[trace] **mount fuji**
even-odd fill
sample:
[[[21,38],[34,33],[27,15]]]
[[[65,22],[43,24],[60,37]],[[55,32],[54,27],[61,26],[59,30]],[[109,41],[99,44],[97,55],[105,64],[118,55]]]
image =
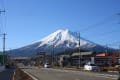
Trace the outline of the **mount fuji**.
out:
[[[52,53],[53,47],[56,54],[59,52],[63,52],[65,50],[71,50],[75,49],[79,47],[79,40],[80,38],[80,49],[87,50],[101,51],[105,51],[106,47],[104,46],[99,45],[95,43],[85,39],[81,37],[79,38],[79,34],[75,32],[70,31],[68,29],[64,30],[58,30],[55,32],[42,39],[41,40],[29,45],[16,49],[10,51],[12,56],[31,56],[37,53],[38,52],[46,52],[48,54]],[[109,50],[113,51],[115,49],[109,48]]]

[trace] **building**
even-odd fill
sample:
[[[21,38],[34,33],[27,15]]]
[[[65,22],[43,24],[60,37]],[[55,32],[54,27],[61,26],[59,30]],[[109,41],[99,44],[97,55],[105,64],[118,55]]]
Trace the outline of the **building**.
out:
[[[119,64],[120,64],[119,58],[120,60],[119,53],[110,53],[100,52],[102,53],[97,53],[95,57],[95,63],[108,66],[113,66]]]
[[[120,54],[118,53],[109,53],[101,52],[97,53],[91,52],[82,52],[78,53],[74,53],[71,55],[72,63],[75,65],[79,65],[79,59],[82,66],[83,65],[89,61],[93,63],[94,64],[106,66],[113,66],[119,64],[120,64]]]
[[[88,52],[79,52],[81,53],[77,52],[73,53],[71,56],[71,65],[75,66],[82,65],[83,65],[88,62],[91,61],[94,63],[94,58],[93,60],[95,53],[91,51],[86,51]]]
[[[45,54],[46,56],[45,52],[39,52],[36,54],[32,57],[31,56],[31,61],[35,61],[35,64],[40,65],[38,64],[43,64],[43,63],[45,60]]]
[[[71,61],[70,63],[70,58],[71,58],[69,54],[61,54],[60,56],[59,54],[58,61],[59,66],[63,67],[69,65],[70,65]]]

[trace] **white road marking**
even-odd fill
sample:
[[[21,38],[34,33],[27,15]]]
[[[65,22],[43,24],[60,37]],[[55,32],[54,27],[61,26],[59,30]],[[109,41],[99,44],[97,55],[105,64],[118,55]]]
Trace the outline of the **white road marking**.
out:
[[[92,76],[101,77],[113,79],[117,80],[118,76],[119,75],[113,75],[107,74],[95,73],[89,73],[86,75]],[[44,70],[49,70],[62,72],[70,72],[80,74],[80,72],[79,71],[67,70],[57,69],[47,68]],[[77,80],[81,80],[79,79],[74,79]],[[44,69],[43,67],[42,69]],[[85,71],[84,73],[86,73]]]
[[[26,71],[24,70],[23,69],[24,73],[25,73],[30,76],[33,80],[38,80],[38,79]]]

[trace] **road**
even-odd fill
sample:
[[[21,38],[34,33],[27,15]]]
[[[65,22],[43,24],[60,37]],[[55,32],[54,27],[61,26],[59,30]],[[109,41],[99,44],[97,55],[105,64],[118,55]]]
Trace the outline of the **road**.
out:
[[[26,68],[22,70],[24,70],[24,71],[32,75],[38,79],[39,80],[117,80],[118,76],[118,75],[103,74],[99,73],[95,73],[91,72],[81,71],[67,70],[56,69],[48,68],[40,68],[42,69],[38,68],[32,68],[34,69],[28,68],[29,69]]]
[[[0,73],[0,80],[12,80],[13,79],[14,69],[7,69],[1,72]]]

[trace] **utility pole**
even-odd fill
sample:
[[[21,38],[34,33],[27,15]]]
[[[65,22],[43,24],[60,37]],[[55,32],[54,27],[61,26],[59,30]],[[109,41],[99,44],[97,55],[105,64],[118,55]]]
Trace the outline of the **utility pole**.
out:
[[[5,52],[5,41],[6,37],[5,39],[6,34],[4,32],[3,34],[3,66],[5,64],[4,60]],[[0,15],[3,13],[5,13],[5,10],[0,10]]]
[[[3,33],[3,52],[5,55],[5,45],[6,35],[7,34]]]
[[[5,45],[6,35],[7,34],[3,33],[3,66],[5,64],[4,59],[5,61],[4,55],[5,57]]]
[[[78,33],[79,43],[79,69],[81,66],[81,57],[80,46],[80,32]]]
[[[107,56],[108,50],[108,45],[106,43],[105,55],[106,56]]]
[[[54,44],[53,42],[52,49],[52,67],[54,64]]]
[[[120,44],[119,46],[118,57],[119,65],[120,63]]]

